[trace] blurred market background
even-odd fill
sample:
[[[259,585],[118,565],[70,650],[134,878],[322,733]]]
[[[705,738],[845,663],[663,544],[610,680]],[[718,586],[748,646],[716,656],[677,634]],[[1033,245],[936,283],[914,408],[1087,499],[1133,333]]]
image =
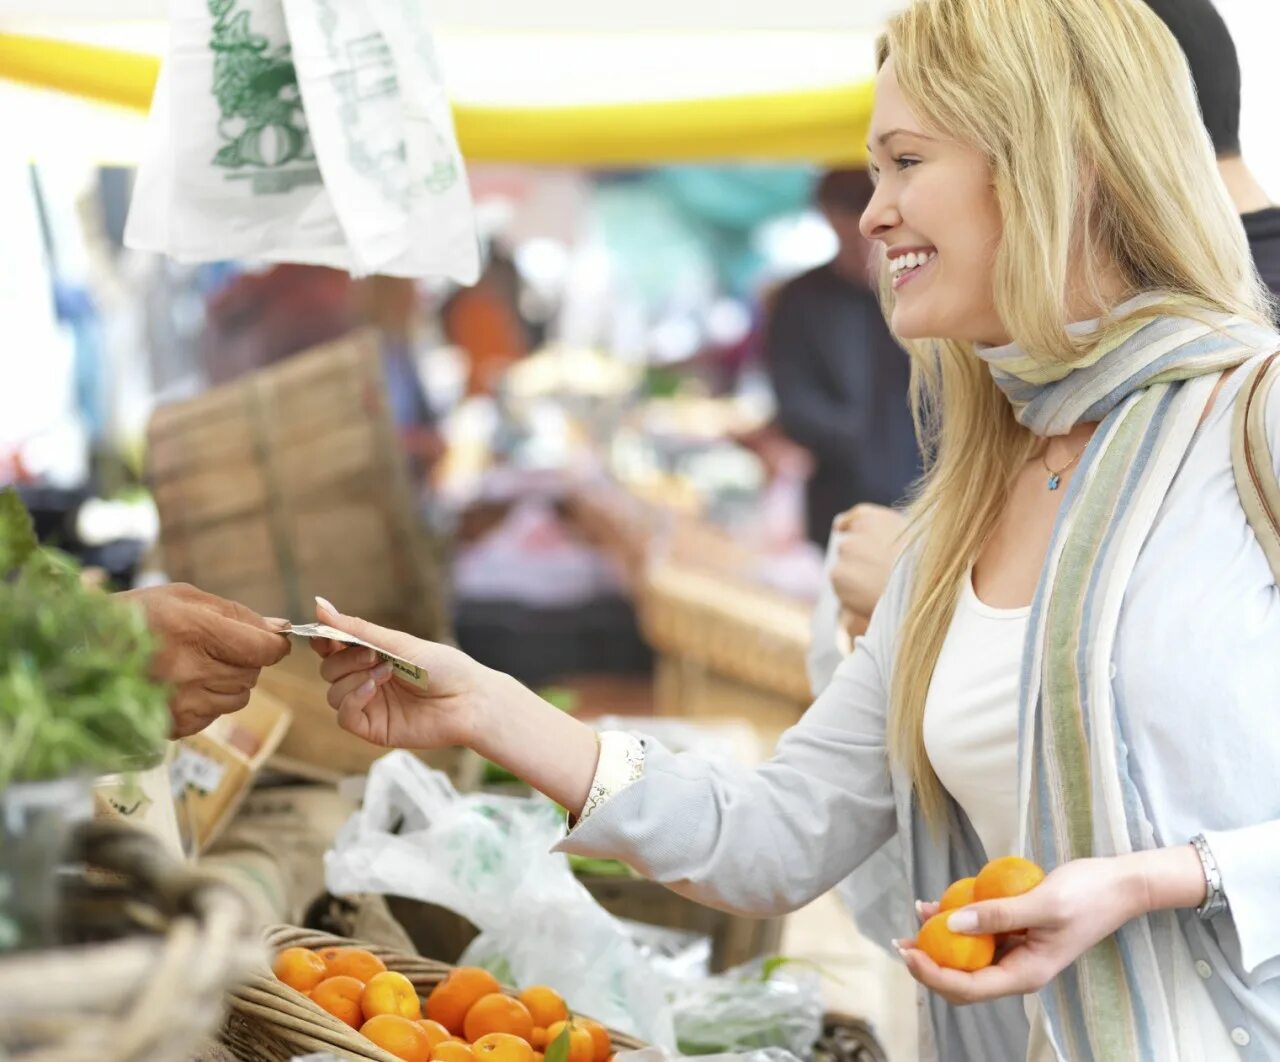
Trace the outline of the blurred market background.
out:
[[[805,489],[815,458],[782,424],[763,346],[773,297],[783,283],[832,259],[838,239],[813,201],[823,171],[859,166],[869,110],[873,39],[889,0],[616,5],[437,0],[431,14],[480,226],[484,271],[474,287],[231,260],[188,267],[122,245],[156,63],[167,39],[162,0],[46,0],[0,0],[0,209],[6,241],[0,261],[0,483],[18,486],[45,540],[78,556],[115,589],[178,579],[302,622],[317,592],[350,612],[458,645],[583,716],[673,727],[671,739],[754,763],[809,702],[804,658],[823,554],[806,530]],[[787,920],[761,927],[686,915],[682,924],[737,960],[777,949],[820,965],[827,1005],[869,1019],[893,1060],[914,1058],[914,1004],[907,974],[859,935],[831,896]],[[266,725],[245,756],[261,784],[299,777],[333,786],[366,770],[378,752],[337,733],[305,653],[297,653],[262,687],[289,711],[292,725]],[[1271,4],[1220,0],[1244,65],[1244,153],[1267,188],[1280,188],[1280,157],[1269,62],[1278,29]],[[460,785],[509,785],[484,765],[452,759],[443,764]]]

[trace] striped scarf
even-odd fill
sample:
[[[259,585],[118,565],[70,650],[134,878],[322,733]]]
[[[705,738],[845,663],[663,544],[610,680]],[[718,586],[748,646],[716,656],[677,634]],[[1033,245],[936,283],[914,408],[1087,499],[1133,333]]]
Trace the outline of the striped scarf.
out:
[[[1033,606],[1022,672],[1019,736],[1020,831],[1026,855],[1049,869],[1073,859],[1150,849],[1158,843],[1127,763],[1127,752],[1111,686],[1111,662],[1122,601],[1139,553],[1191,442],[1220,374],[1276,347],[1280,339],[1269,330],[1233,316],[1208,315],[1214,326],[1174,314],[1135,322],[1074,366],[1045,365],[1013,346],[978,350],[1024,426],[1041,436],[1064,434],[1079,422],[1100,422],[1063,501]],[[1040,998],[1056,1047],[1070,1060],[1170,1062],[1179,1058],[1174,1022],[1162,983],[1160,956],[1166,956],[1172,921],[1142,916],[1088,951],[1041,992]],[[1169,298],[1147,293],[1118,307],[1115,317]],[[1089,324],[1071,327],[1085,334],[1097,326]]]

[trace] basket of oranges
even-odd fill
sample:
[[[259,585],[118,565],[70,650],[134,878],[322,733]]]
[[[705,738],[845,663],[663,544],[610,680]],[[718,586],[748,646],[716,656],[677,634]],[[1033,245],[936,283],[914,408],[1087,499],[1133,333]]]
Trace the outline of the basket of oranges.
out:
[[[456,967],[377,946],[291,926],[275,926],[264,932],[272,958],[272,974],[258,973],[232,992],[230,1012],[221,1039],[245,1062],[283,1062],[309,1052],[328,1052],[340,1057],[389,1062],[608,1062],[615,1051],[643,1047],[641,1042],[570,1013],[565,1001],[552,989],[540,985],[517,992],[504,988],[488,971],[475,967]]]

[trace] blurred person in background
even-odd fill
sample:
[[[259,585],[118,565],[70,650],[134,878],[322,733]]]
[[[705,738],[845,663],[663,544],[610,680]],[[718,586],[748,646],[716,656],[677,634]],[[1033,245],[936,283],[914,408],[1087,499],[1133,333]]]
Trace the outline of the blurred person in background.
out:
[[[1254,176],[1243,157],[1240,142],[1241,72],[1235,44],[1221,15],[1210,0],[1144,0],[1172,32],[1187,58],[1206,130],[1212,141],[1220,174],[1242,222],[1256,266],[1266,286],[1280,298],[1280,211]],[[825,687],[853,637],[865,631],[873,607],[883,593],[902,544],[905,519],[896,511],[874,504],[863,504],[838,516],[835,527],[839,539],[831,579],[817,612],[809,661],[810,675],[815,691]]]
[[[869,270],[870,246],[858,230],[859,219],[874,190],[865,170],[833,170],[819,180],[814,199],[834,231],[839,245],[834,259],[788,282],[776,293],[766,326],[764,356],[777,398],[779,422],[788,436],[811,453],[816,465],[807,487],[807,532],[812,541],[825,547],[836,516],[855,503],[893,504],[901,500],[920,471],[920,459],[908,404],[909,360],[887,328]]]

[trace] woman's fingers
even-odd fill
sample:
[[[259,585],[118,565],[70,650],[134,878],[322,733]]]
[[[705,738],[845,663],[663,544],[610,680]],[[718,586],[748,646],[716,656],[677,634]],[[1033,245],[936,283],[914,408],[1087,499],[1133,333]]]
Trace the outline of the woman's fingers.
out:
[[[391,664],[383,663],[371,669],[362,669],[353,671],[332,682],[327,694],[328,703],[336,710],[341,710],[342,705],[354,694],[359,693],[363,700],[362,707],[370,701],[378,686],[386,682],[392,673]]]
[[[327,682],[334,683],[353,673],[360,671],[371,670],[377,665],[379,657],[372,649],[360,647],[344,646],[343,650],[327,657],[320,667],[320,674]]]

